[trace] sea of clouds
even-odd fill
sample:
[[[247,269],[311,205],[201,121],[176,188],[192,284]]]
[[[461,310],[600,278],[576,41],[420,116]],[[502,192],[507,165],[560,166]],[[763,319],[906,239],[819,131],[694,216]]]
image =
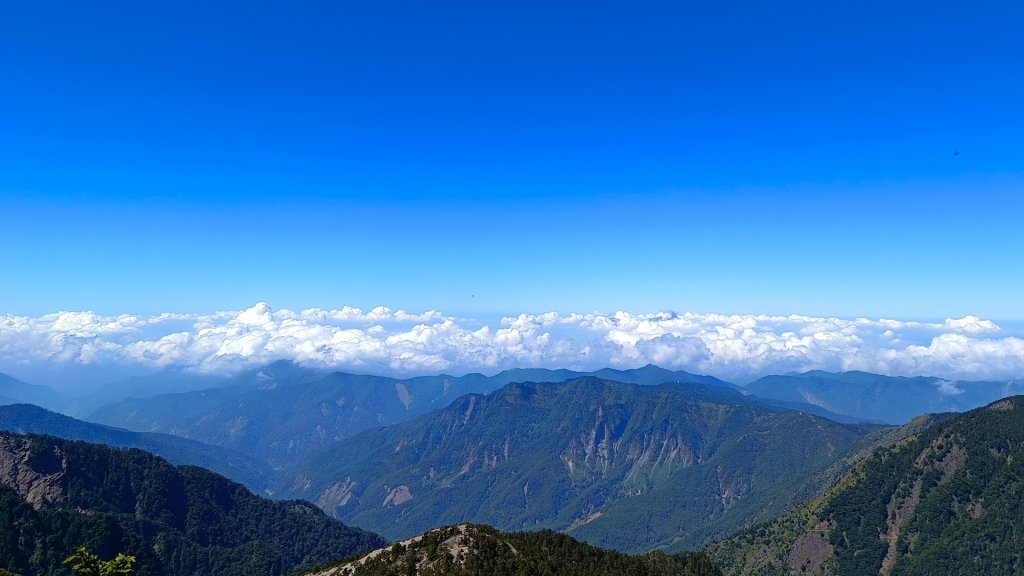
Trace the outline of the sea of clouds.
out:
[[[128,365],[152,370],[171,366],[203,373],[228,374],[280,359],[342,370],[391,375],[480,372],[493,373],[510,367],[540,367],[588,370],[604,367],[629,368],[649,363],[741,381],[765,374],[812,370],[861,370],[891,375],[927,375],[955,379],[1018,379],[1024,376],[1024,339],[1005,334],[997,323],[972,316],[932,323],[868,318],[846,319],[804,316],[736,315],[673,313],[560,314],[556,313],[510,315],[492,323],[450,316],[434,311],[415,313],[381,307],[366,311],[357,308],[286,310],[259,303],[247,309],[206,314],[117,315],[110,317],[89,312],[61,312],[34,317],[10,315],[0,316],[0,370],[11,367]]]

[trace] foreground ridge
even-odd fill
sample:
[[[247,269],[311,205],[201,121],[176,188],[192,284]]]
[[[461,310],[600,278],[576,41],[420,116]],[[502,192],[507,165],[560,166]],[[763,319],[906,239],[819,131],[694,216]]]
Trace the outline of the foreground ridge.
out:
[[[708,552],[725,574],[779,576],[795,574],[827,575],[1024,574],[1024,412],[1024,396],[1014,396],[949,419],[911,435],[891,447],[877,450],[857,465],[821,497],[790,512],[775,521],[709,547]]]
[[[718,576],[719,572],[703,553],[685,553],[672,555],[656,552],[633,556],[598,548],[578,541],[568,536],[550,531],[504,533],[485,525],[460,524],[433,529],[423,534],[374,551],[362,557],[313,572],[307,576],[456,576],[482,574],[497,576],[517,574],[556,574],[564,576],[585,575],[612,576],[626,575],[649,576]]]

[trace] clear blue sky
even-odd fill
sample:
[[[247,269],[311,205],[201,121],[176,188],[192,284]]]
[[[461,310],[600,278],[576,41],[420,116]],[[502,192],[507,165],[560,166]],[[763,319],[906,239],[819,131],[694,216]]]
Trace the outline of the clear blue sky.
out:
[[[374,2],[266,3],[8,2],[0,10],[0,313],[39,314],[63,309],[142,313],[239,309],[264,299],[276,307],[387,306],[478,314],[527,311],[654,310],[938,318],[971,314],[1002,320],[1024,319],[1024,5],[1017,1],[904,3],[884,2]]]

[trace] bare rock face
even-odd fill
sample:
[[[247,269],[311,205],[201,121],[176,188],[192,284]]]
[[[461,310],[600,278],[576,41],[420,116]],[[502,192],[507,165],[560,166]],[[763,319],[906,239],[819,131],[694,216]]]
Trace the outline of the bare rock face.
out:
[[[786,563],[792,574],[811,573],[817,573],[822,565],[834,556],[834,548],[827,537],[831,527],[827,521],[821,521],[811,529],[799,536],[788,555]]]
[[[337,507],[346,505],[352,497],[357,484],[350,477],[346,477],[343,481],[336,482],[327,488],[316,501],[317,505],[324,509],[333,509]]]
[[[720,572],[701,553],[689,553],[672,556],[660,553],[631,556],[600,549],[551,531],[501,532],[485,525],[459,524],[432,529],[422,534],[374,551],[354,561],[343,561],[305,576],[478,576],[482,574],[512,574],[535,575],[568,574],[599,574],[607,576],[622,576],[640,574],[648,576],[720,576]]]
[[[0,440],[0,482],[13,488],[36,510],[58,502],[63,498],[65,488],[63,479],[67,468],[67,462],[65,456],[58,446],[46,445],[44,449],[32,448],[31,440],[13,436],[1,435]]]
[[[388,547],[375,550],[359,559],[305,576],[355,576],[367,568],[377,569],[384,568],[396,573],[404,573],[408,569],[417,574],[443,570],[438,560],[444,554],[450,562],[462,567],[470,556],[478,553],[478,541],[487,538],[494,540],[499,540],[495,535],[482,533],[478,527],[462,524],[434,529],[422,535],[398,542]],[[421,543],[426,538],[433,538],[438,542],[429,553]],[[512,545],[502,541],[500,545],[506,547],[514,555],[519,554]]]
[[[414,498],[408,486],[406,485],[400,485],[390,490],[382,505],[383,507],[398,506],[413,499]],[[389,488],[387,485],[385,488]]]

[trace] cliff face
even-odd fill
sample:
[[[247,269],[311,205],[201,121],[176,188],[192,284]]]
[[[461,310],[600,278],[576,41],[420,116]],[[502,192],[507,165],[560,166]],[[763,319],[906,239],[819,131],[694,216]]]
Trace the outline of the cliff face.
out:
[[[64,478],[68,464],[65,454],[59,446],[40,447],[25,437],[0,435],[0,482],[14,489],[20,496],[37,510],[45,506],[59,503],[64,493]]]

